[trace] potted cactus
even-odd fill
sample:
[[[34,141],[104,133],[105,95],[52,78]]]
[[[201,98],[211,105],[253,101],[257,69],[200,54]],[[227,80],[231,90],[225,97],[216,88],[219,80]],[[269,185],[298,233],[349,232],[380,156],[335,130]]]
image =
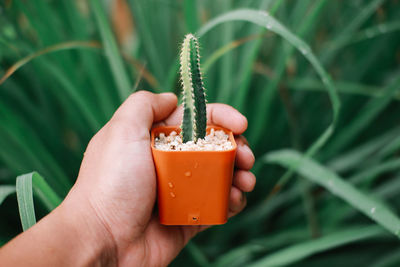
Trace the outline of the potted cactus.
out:
[[[157,174],[158,206],[160,222],[166,225],[205,225],[222,224],[227,221],[229,198],[236,152],[236,144],[232,132],[217,126],[207,125],[206,104],[205,94],[200,69],[200,62],[198,41],[194,35],[188,33],[185,37],[181,50],[180,59],[181,66],[180,70],[183,89],[183,117],[181,126],[158,127],[151,130],[151,146]]]

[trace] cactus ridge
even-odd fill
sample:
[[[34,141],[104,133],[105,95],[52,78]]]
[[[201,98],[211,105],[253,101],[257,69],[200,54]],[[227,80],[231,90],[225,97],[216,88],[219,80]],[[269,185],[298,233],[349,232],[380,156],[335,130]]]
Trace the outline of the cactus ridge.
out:
[[[182,126],[181,124],[183,142],[193,141],[196,142],[198,138],[204,138],[206,134],[207,115],[206,114],[206,101],[205,92],[200,69],[200,60],[198,40],[194,35],[188,33],[185,37],[182,47],[180,57],[180,64],[181,79],[183,90],[183,106],[184,110],[183,115]]]

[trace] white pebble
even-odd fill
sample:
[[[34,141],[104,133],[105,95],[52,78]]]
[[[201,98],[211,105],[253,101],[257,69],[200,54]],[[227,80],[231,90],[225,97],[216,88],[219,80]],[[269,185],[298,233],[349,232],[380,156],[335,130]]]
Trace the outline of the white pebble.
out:
[[[229,150],[233,148],[232,144],[229,140],[229,136],[225,132],[221,130],[216,130],[212,128],[207,136],[203,139],[198,139],[196,144],[192,141],[184,143],[182,141],[182,137],[173,131],[166,137],[164,133],[160,133],[159,137],[155,137],[155,148],[160,150],[171,151],[218,151]]]

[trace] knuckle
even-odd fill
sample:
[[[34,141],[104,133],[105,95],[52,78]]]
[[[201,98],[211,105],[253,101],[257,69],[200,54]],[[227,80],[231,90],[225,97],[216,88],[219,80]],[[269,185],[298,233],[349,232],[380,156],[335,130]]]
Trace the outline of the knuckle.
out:
[[[107,130],[107,138],[114,139],[118,139],[124,142],[141,141],[150,139],[150,134],[148,130],[144,127],[134,122],[128,122],[122,119],[118,119],[116,120],[110,121],[110,124]]]
[[[152,97],[154,94],[148,91],[143,90],[139,90],[141,91],[138,91],[134,93],[132,93],[129,97],[129,99],[144,99]]]

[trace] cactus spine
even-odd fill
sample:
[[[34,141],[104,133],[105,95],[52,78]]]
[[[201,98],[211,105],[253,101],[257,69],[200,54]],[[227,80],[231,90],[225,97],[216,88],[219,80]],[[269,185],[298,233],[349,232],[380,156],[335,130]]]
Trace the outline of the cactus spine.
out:
[[[207,122],[206,109],[205,91],[200,70],[200,61],[198,40],[193,34],[187,34],[184,39],[184,41],[181,49],[180,60],[181,67],[180,68],[181,78],[183,89],[183,106],[184,110],[183,115],[182,126],[181,124],[183,142],[193,141],[196,142],[198,138],[204,138],[206,134],[206,126]]]

